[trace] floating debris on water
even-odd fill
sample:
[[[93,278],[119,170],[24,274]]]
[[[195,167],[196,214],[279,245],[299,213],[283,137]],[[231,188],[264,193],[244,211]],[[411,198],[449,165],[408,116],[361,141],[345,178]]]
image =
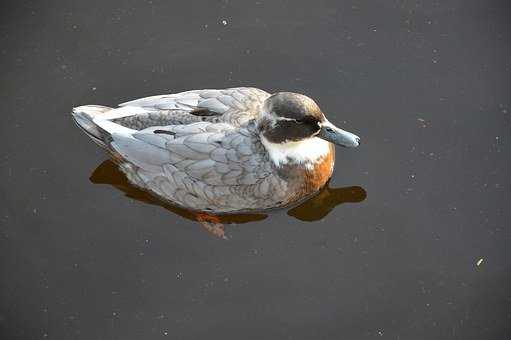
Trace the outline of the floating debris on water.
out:
[[[476,266],[478,266],[479,267],[483,262],[484,261],[483,258],[481,258],[477,261]]]
[[[224,19],[221,21],[222,25],[226,26],[228,23],[229,22],[225,19]]]

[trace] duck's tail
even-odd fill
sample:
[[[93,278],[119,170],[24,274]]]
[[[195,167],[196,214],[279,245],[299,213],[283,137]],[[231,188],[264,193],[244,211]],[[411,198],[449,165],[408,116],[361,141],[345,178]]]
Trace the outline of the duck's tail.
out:
[[[100,116],[113,109],[105,106],[95,105],[87,105],[74,108],[72,114],[74,120],[78,127],[79,127],[96,143],[100,146],[108,150],[109,148],[107,145],[110,134],[93,122],[95,118]]]

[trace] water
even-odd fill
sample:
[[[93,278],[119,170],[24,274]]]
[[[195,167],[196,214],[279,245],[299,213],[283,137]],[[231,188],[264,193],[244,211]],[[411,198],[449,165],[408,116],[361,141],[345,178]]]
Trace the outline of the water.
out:
[[[46,2],[2,3],[0,48],[2,108],[0,162],[0,333],[4,339],[120,339],[195,338],[465,339],[503,339],[511,336],[510,170],[511,84],[509,6],[503,1],[446,1],[439,3],[416,1],[337,1],[165,2],[52,1]],[[336,169],[328,188],[316,199],[294,209],[231,217],[225,223],[224,238],[213,236],[187,212],[163,205],[127,184],[101,151],[73,125],[69,112],[73,106],[85,104],[113,105],[133,98],[197,88],[220,88],[245,85],[306,93],[316,99],[331,121],[363,137],[363,145],[355,150],[338,149]]]

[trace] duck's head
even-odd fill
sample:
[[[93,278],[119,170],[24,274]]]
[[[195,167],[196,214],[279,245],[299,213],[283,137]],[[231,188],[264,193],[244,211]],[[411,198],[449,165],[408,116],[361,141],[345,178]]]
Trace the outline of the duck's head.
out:
[[[354,134],[339,128],[329,122],[317,104],[310,98],[304,95],[290,92],[278,92],[267,98],[263,104],[259,118],[259,125],[261,140],[275,163],[280,164],[288,161],[307,162],[318,158],[330,149],[328,142],[345,147],[357,147],[360,143],[360,138]]]

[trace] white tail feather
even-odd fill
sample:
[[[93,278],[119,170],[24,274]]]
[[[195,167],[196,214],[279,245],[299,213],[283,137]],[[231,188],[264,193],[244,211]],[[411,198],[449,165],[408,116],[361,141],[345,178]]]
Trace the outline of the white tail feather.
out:
[[[74,108],[72,113],[75,123],[96,143],[101,146],[106,148],[106,145],[104,141],[104,134],[93,121],[95,118],[104,114],[112,109],[108,107],[96,105],[87,105]]]

